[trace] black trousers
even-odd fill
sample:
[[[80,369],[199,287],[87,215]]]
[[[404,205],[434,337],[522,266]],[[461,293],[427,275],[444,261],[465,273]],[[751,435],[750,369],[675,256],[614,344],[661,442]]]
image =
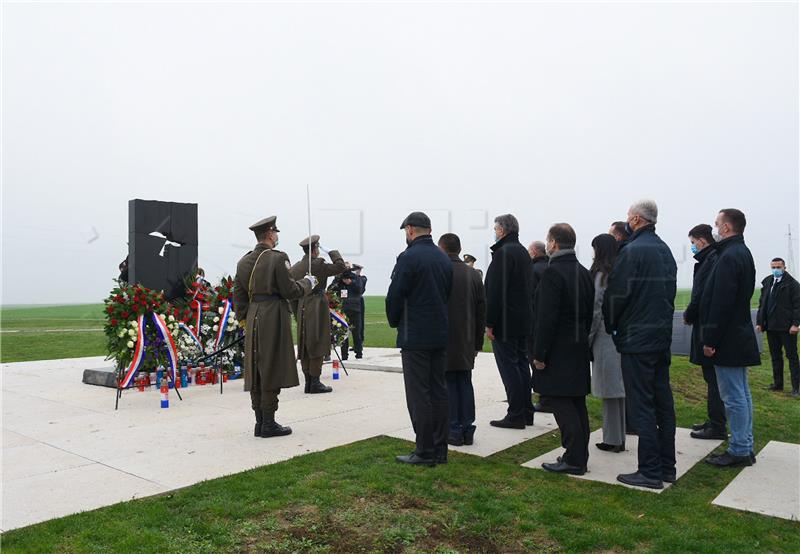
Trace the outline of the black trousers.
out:
[[[344,310],[350,326],[350,334],[353,339],[353,351],[360,356],[363,352],[363,333],[361,328],[362,324],[362,316],[361,312]],[[344,340],[341,348],[342,352],[342,358],[347,360],[350,343],[349,337]]]
[[[590,434],[589,421],[585,396],[573,397],[559,397],[547,396],[548,403],[552,409],[561,434],[561,443],[566,451],[562,457],[563,462],[578,467],[584,467],[588,464],[589,452],[588,448]]]
[[[796,390],[800,389],[800,361],[798,358],[798,336],[790,334],[788,331],[772,331],[768,330],[767,333],[768,344],[772,361],[773,375],[773,383],[779,388],[783,388],[784,384],[784,369],[783,350],[785,354],[789,362],[792,390]]]
[[[412,350],[402,349],[401,355],[408,410],[416,436],[416,454],[422,457],[431,458],[438,456],[446,456],[449,425],[448,394],[445,375],[446,363],[446,350]]]
[[[630,410],[634,427],[638,433],[638,471],[648,478],[661,479],[664,474],[675,472],[675,440],[676,424],[673,397],[670,385],[669,374],[671,359],[669,350],[664,352],[641,354],[621,354],[621,363],[626,394],[626,403],[630,403]]]
[[[527,355],[527,343],[526,338],[510,338],[505,341],[496,338],[492,343],[492,347],[497,366],[506,392],[508,404],[507,420],[524,423],[527,418],[532,418],[534,411],[532,400],[531,379],[531,370]]]
[[[702,365],[702,371],[704,379],[707,384],[707,417],[712,429],[721,433],[726,433],[726,417],[724,404],[720,396],[716,375],[716,371],[714,365]]]
[[[449,415],[450,423],[449,434],[455,438],[473,438],[475,430],[475,406],[474,389],[472,383],[472,370],[446,372],[446,379],[448,390]]]

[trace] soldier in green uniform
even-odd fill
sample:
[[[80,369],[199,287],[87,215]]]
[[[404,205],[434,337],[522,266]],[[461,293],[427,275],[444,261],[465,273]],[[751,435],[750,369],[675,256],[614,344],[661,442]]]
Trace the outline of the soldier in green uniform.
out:
[[[271,216],[248,227],[254,232],[258,242],[253,250],[247,254],[238,262],[234,286],[234,304],[237,317],[245,323],[245,390],[250,392],[256,420],[254,435],[258,437],[271,437],[291,434],[291,429],[280,425],[275,420],[280,390],[299,385],[291,329],[291,315],[289,302],[308,295],[318,282],[313,276],[301,276],[296,280],[290,273],[290,262],[286,253],[276,250],[279,231],[276,226],[276,216]]]
[[[319,256],[319,235],[312,235],[299,243],[305,253],[304,257],[291,268],[292,276],[297,279],[309,272],[309,255],[311,259],[311,273],[318,281],[311,294],[294,303],[297,322],[298,355],[306,381],[305,392],[311,394],[332,392],[332,388],[321,383],[320,378],[323,361],[331,353],[331,340],[329,306],[325,294],[328,278],[344,272],[349,266],[344,261],[338,251],[333,250],[328,253],[333,263],[328,263]]]

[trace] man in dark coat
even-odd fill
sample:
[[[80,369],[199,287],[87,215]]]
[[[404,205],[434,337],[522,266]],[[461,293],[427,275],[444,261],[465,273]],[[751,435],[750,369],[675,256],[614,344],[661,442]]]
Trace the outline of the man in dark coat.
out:
[[[663,488],[663,481],[672,482],[676,479],[675,461],[675,420],[674,403],[669,378],[671,359],[672,326],[676,285],[677,266],[669,248],[655,232],[658,210],[654,201],[644,200],[633,204],[628,212],[627,225],[633,231],[628,241],[622,244],[613,269],[609,277],[603,304],[603,314],[606,328],[620,353],[624,384],[633,425],[639,435],[638,452],[638,471],[628,474],[621,474],[616,478],[625,484],[658,489]]]
[[[363,314],[363,280],[351,269],[340,275],[330,287],[340,295],[343,310],[348,319],[350,327],[350,334],[353,340],[353,349],[357,359],[363,357],[363,347],[361,327]],[[348,336],[343,342],[341,348],[341,360],[348,360],[349,354],[350,340]]]
[[[715,366],[719,392],[726,409],[726,413],[731,432],[728,448],[723,454],[710,457],[707,462],[718,467],[750,466],[754,462],[753,415],[752,399],[748,381],[748,366],[760,365],[760,356],[752,321],[750,304],[755,286],[755,268],[752,256],[744,241],[743,233],[746,226],[746,216],[738,209],[723,209],[717,216],[715,223],[720,240],[717,245],[718,259],[708,278],[701,300],[699,317],[702,327],[703,354]]]
[[[511,213],[496,217],[494,228],[496,241],[492,247],[492,260],[487,270],[485,282],[487,301],[486,333],[492,344],[492,348],[508,401],[508,411],[503,419],[489,422],[493,426],[520,430],[533,423],[533,412],[530,366],[527,354],[527,342],[531,331],[532,309],[532,277],[529,254],[519,240],[519,223]]]
[[[301,298],[293,303],[294,311],[297,323],[297,356],[300,361],[305,378],[305,394],[331,393],[333,389],[320,381],[323,360],[331,354],[331,324],[328,297],[325,295],[328,278],[342,273],[348,268],[338,251],[332,249],[329,253],[332,263],[326,262],[319,254],[319,235],[313,235],[303,239],[299,244],[306,255],[291,268],[292,274],[296,280],[309,272],[319,281],[310,296]]]
[[[244,361],[245,365],[245,391],[249,391],[256,421],[254,434],[258,437],[271,437],[291,434],[291,428],[282,426],[275,421],[280,389],[299,385],[291,329],[291,312],[288,302],[308,295],[317,283],[316,278],[311,274],[296,280],[291,276],[289,258],[284,252],[276,250],[279,231],[276,226],[276,217],[272,216],[250,226],[258,241],[257,245],[238,262],[234,284],[234,306],[237,316],[245,327]]]
[[[535,306],[536,291],[542,274],[548,265],[549,261],[546,251],[546,246],[544,242],[540,241],[534,241],[528,247],[528,251],[531,258],[532,284],[532,306]],[[534,405],[535,412],[553,412],[548,403],[546,397],[539,395],[539,402]],[[532,360],[535,320],[537,319],[534,312],[531,319],[532,323],[531,333],[528,342],[528,358]]]
[[[594,295],[594,285],[590,272],[578,262],[575,252],[576,236],[571,226],[565,223],[551,226],[547,239],[550,256],[549,265],[541,276],[535,309],[536,318],[533,357],[533,388],[548,399],[561,433],[565,453],[556,463],[542,463],[544,469],[554,472],[581,475],[585,473],[589,455],[588,448],[590,433],[586,396],[590,390],[590,357],[589,334],[592,323]]]
[[[472,381],[472,372],[476,355],[482,349],[485,327],[485,290],[479,274],[459,258],[461,243],[458,235],[447,233],[440,237],[438,245],[452,262],[452,288],[448,305],[448,322],[449,328],[447,348],[447,369],[446,374],[450,420],[448,444],[456,446],[473,444],[475,429],[475,402]]]
[[[796,397],[800,396],[800,360],[798,359],[797,338],[800,327],[800,284],[786,270],[785,261],[780,258],[774,258],[771,263],[772,274],[763,280],[757,319],[757,327],[760,332],[766,331],[773,369],[773,382],[768,390],[783,391],[784,379],[783,349],[789,362],[792,390],[792,396]]]
[[[707,224],[700,224],[690,230],[689,235],[692,251],[697,262],[694,267],[692,288],[690,302],[684,313],[684,322],[692,327],[690,354],[690,362],[701,366],[704,379],[707,384],[707,420],[701,424],[695,424],[691,433],[691,438],[717,440],[727,440],[725,410],[724,405],[720,397],[716,377],[716,371],[712,363],[704,356],[701,333],[702,325],[698,320],[700,301],[708,277],[717,260],[716,242],[712,234],[712,227]]]
[[[397,257],[385,301],[387,319],[390,326],[398,330],[396,345],[400,348],[408,409],[416,437],[416,450],[409,455],[396,457],[397,462],[430,466],[447,461],[447,445],[449,422],[447,389],[445,377],[448,336],[448,304],[452,283],[452,262],[432,241],[430,218],[422,212],[412,212],[403,222],[400,228],[405,230],[407,249]]]

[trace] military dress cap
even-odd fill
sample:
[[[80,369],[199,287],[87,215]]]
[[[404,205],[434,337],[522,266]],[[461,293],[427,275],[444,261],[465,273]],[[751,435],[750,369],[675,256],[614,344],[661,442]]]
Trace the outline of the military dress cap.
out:
[[[467,262],[476,262],[477,260],[475,257],[470,254],[465,254],[463,257],[464,261]]]
[[[249,228],[250,230],[256,233],[266,230],[272,230],[279,231],[276,226],[276,216],[270,216],[259,221],[253,224]]]
[[[412,212],[406,217],[400,227],[400,229],[404,229],[406,226],[410,225],[414,227],[426,228],[431,228],[431,222],[429,217],[425,213],[421,212]]]
[[[307,237],[298,244],[302,247],[306,247],[310,245],[317,244],[318,244],[320,239],[319,235],[310,235],[312,236]]]
[[[356,270],[363,269],[363,266],[358,264],[352,264],[351,267],[351,269]]]

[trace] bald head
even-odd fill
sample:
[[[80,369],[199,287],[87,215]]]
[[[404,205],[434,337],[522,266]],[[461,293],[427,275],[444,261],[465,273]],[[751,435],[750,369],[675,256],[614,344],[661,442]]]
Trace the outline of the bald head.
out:
[[[528,250],[530,257],[533,258],[546,255],[545,244],[541,241],[535,241],[529,244]]]

